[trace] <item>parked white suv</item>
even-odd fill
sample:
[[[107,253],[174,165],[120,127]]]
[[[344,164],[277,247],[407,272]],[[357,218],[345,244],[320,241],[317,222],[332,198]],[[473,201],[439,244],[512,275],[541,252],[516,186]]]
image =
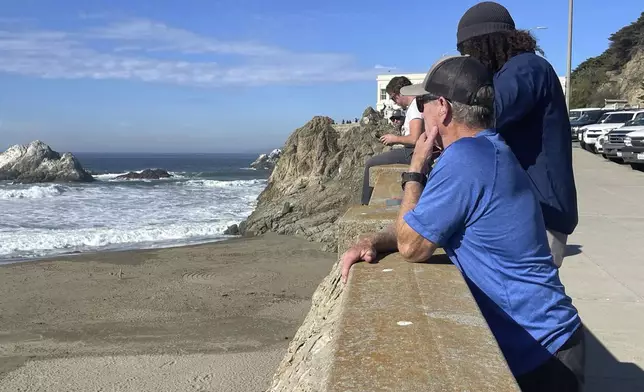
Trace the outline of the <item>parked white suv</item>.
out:
[[[603,152],[602,155],[606,158],[613,161],[622,162],[623,154],[622,150],[625,146],[625,141],[626,137],[644,130],[644,112],[637,115],[634,119],[629,121],[623,126],[613,130],[598,139],[598,144],[601,139],[605,139],[601,147]]]
[[[618,111],[606,113],[602,118],[599,123],[586,126],[582,128],[583,132],[583,137],[581,143],[582,148],[584,148],[592,152],[602,152],[601,144],[596,144],[598,138],[605,135],[612,130],[623,126],[628,121],[632,120],[640,113],[644,113],[644,110],[638,110],[636,111]]]
[[[640,128],[627,134],[624,139],[624,146],[621,151],[623,159],[625,162],[630,164],[633,169],[640,169],[644,168],[644,116],[639,120],[635,120],[633,128]]]

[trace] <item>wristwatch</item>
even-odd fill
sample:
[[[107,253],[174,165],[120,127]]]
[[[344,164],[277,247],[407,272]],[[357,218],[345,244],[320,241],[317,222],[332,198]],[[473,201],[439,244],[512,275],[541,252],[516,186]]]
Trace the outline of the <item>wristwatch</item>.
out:
[[[406,183],[411,181],[420,183],[423,187],[426,185],[427,180],[426,176],[418,172],[403,172],[401,178],[402,176],[402,183],[401,183],[403,191],[404,191]]]

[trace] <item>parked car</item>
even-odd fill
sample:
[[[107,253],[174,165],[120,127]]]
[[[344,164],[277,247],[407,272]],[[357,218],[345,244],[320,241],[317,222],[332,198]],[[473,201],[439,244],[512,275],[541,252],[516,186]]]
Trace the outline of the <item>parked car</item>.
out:
[[[625,146],[624,140],[628,134],[638,131],[644,131],[644,112],[643,112],[636,115],[634,119],[627,122],[621,127],[613,130],[609,132],[604,136],[605,140],[602,146],[603,153],[601,154],[607,159],[618,162],[623,162],[623,154],[622,150]]]
[[[590,124],[582,126],[578,129],[577,136],[578,134],[578,139],[582,148],[587,149],[588,149],[584,141],[584,135],[589,125],[593,125],[593,123]],[[594,124],[602,124],[606,122],[609,114],[616,112],[616,111],[611,110],[611,111],[603,113],[601,116]]]
[[[625,147],[622,148],[622,157],[625,162],[630,164],[633,169],[644,169],[644,130],[637,130],[626,135],[624,139]]]
[[[569,112],[569,120],[572,121],[578,119],[588,112],[592,111],[601,110],[603,109],[599,108],[578,108],[576,109],[571,109]]]
[[[604,114],[598,123],[582,127],[582,136],[581,147],[596,153],[601,153],[602,151],[601,145],[596,145],[597,139],[601,136],[606,134],[614,129],[621,127],[628,121],[633,120],[639,113],[644,113],[644,109],[639,111],[615,111]]]
[[[571,128],[573,140],[574,139],[582,140],[579,137],[579,131],[585,126],[598,123],[604,114],[611,112],[614,110],[598,109],[594,109],[592,108],[585,111],[581,116],[571,120]]]

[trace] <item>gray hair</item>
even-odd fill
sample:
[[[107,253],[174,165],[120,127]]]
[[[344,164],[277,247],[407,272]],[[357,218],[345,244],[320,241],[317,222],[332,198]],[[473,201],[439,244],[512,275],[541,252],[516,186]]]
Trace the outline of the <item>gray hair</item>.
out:
[[[486,86],[479,89],[475,97],[475,105],[467,105],[455,102],[451,102],[452,112],[452,118],[455,122],[464,124],[470,128],[477,129],[486,129],[495,127],[494,102],[494,90],[492,86]]]

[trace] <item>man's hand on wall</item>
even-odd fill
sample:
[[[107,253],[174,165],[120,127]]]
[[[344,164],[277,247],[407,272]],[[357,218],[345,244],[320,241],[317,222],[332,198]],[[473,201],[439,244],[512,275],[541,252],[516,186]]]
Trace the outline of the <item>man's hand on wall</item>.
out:
[[[342,266],[342,282],[346,284],[351,266],[356,263],[362,261],[371,262],[375,260],[377,253],[373,245],[369,241],[362,240],[344,253],[341,258]]]

